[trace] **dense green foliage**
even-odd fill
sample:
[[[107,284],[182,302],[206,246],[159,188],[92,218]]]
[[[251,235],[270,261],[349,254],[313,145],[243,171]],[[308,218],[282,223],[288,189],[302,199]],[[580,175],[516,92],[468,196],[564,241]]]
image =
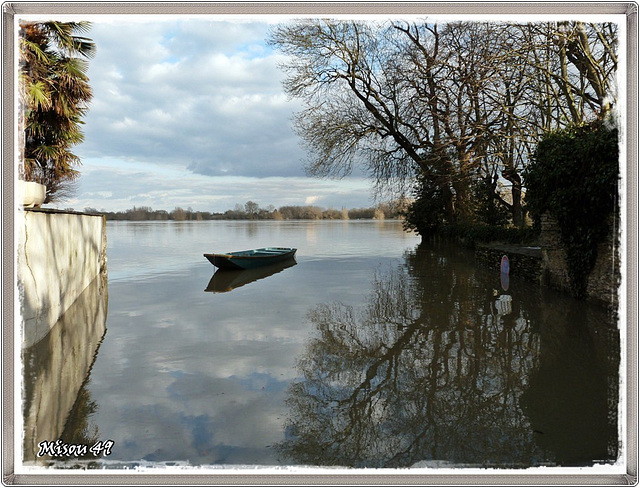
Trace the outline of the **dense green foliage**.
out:
[[[499,203],[497,196],[497,182],[490,177],[479,180],[472,184],[472,202],[474,214],[478,221],[489,226],[505,226],[511,221],[511,216],[507,208]]]
[[[606,121],[598,121],[591,124],[571,128],[546,135],[540,142],[534,154],[534,161],[525,172],[525,183],[528,190],[527,200],[531,214],[538,217],[547,212],[558,221],[563,245],[567,253],[567,265],[575,296],[584,296],[586,289],[586,281],[596,261],[598,245],[609,235],[611,216],[615,214],[617,201],[619,169],[618,129]]]
[[[445,206],[446,197],[441,188],[437,185],[431,183],[429,179],[423,176],[417,181],[413,191],[414,200],[409,206],[404,214],[405,221],[404,226],[406,230],[414,231],[424,237],[428,237],[436,233],[441,226],[447,223],[447,216],[444,210]]]
[[[510,222],[510,215],[507,209],[499,203],[496,194],[496,183],[488,179],[479,180],[473,184],[470,199],[472,212],[467,221],[457,220],[452,220],[444,209],[448,203],[447,196],[438,185],[434,184],[428,179],[423,177],[419,179],[415,186],[413,194],[414,200],[404,213],[405,223],[405,229],[414,231],[424,237],[428,238],[435,235],[467,241],[472,243],[497,241],[508,242],[516,242],[522,239],[529,240],[532,233],[529,229],[523,227],[522,232],[507,227]]]

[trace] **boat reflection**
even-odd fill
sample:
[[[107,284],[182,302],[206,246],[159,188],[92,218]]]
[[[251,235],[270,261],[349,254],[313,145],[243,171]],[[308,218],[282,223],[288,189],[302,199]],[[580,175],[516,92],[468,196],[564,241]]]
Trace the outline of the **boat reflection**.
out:
[[[222,293],[230,291],[256,281],[269,277],[297,264],[294,258],[271,265],[247,270],[234,270],[218,269],[214,274],[204,292]]]

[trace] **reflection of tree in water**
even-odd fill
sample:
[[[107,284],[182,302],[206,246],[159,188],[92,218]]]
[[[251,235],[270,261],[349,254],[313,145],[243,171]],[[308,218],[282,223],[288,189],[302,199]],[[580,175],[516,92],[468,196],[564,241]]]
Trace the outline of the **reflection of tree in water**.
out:
[[[96,445],[100,439],[100,434],[97,426],[91,420],[93,416],[98,410],[98,406],[96,402],[92,400],[90,393],[85,383],[80,390],[67,419],[61,438],[68,444],[82,445],[90,447]],[[97,454],[88,449],[86,453],[78,458],[83,459],[96,459],[102,457],[101,452]]]
[[[102,457],[101,453],[96,454],[90,451],[90,447],[95,445],[100,439],[98,428],[92,421],[93,415],[98,411],[98,405],[92,398],[87,386],[90,379],[90,371],[78,392],[72,407],[69,411],[56,409],[57,405],[51,405],[54,415],[43,407],[40,411],[43,418],[42,422],[51,422],[53,418],[59,420],[62,431],[57,435],[49,435],[37,436],[36,443],[44,441],[53,442],[60,439],[66,444],[87,446],[86,454],[78,456],[57,456],[54,461],[66,461],[72,459],[92,460]],[[36,386],[37,377],[46,374],[51,375],[50,367],[47,371],[49,356],[44,352],[42,343],[23,352],[25,379],[25,391],[24,414],[26,420],[31,409],[32,391]],[[38,447],[25,443],[24,460],[31,460],[35,457]],[[45,465],[52,460],[49,455],[45,455],[41,460]],[[41,429],[55,427],[50,425],[44,425]],[[82,467],[92,467],[94,464],[90,464]]]
[[[508,313],[496,306],[495,292],[487,283],[483,272],[443,254],[425,249],[407,256],[406,267],[377,271],[368,301],[360,310],[341,304],[322,304],[310,312],[309,317],[318,332],[297,364],[303,379],[291,385],[288,401],[290,408],[286,439],[277,447],[285,458],[300,464],[363,467],[402,467],[428,460],[442,460],[469,465],[526,466],[544,459],[528,419],[520,410],[519,399],[526,390],[530,372],[539,368],[541,345],[540,334],[532,332],[530,310],[520,306],[523,301],[514,300]]]

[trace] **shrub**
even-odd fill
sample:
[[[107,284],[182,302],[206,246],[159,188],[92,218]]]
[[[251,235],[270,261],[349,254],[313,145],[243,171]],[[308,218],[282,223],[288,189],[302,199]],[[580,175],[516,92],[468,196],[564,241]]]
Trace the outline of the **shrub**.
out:
[[[557,220],[560,228],[562,242],[567,254],[567,266],[574,294],[582,298],[586,291],[586,283],[597,257],[597,246],[608,236],[610,216],[614,215],[617,201],[619,170],[618,129],[605,121],[598,121],[593,123],[547,134],[540,142],[534,154],[534,160],[524,173],[528,206],[533,215],[538,217],[547,212]]]
[[[446,199],[441,188],[431,182],[424,176],[417,180],[413,193],[414,200],[403,214],[404,218],[404,229],[416,232],[425,238],[435,234],[441,226],[446,223],[445,210]]]

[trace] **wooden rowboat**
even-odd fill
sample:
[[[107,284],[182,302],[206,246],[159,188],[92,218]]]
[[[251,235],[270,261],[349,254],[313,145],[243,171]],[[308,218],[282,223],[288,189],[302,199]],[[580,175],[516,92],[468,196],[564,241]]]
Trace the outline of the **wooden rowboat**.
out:
[[[268,265],[292,258],[293,258],[296,252],[295,248],[271,247],[244,251],[231,252],[224,254],[204,254],[205,257],[215,266],[221,269],[251,269]]]

